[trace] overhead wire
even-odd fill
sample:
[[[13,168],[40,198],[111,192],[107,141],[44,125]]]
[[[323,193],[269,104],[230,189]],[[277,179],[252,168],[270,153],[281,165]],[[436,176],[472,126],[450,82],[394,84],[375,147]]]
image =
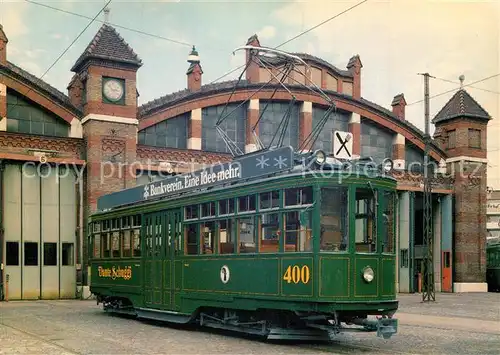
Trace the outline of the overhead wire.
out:
[[[500,92],[483,88],[476,87],[471,85],[468,86],[468,87],[479,90],[492,93],[499,95],[500,95]],[[433,78],[441,81],[450,83],[460,85],[460,83],[450,80],[434,76]]]
[[[291,38],[277,46],[271,49],[277,49],[290,42],[296,39],[325,24],[334,19],[335,19],[344,14],[359,6],[368,1],[369,0],[364,0],[360,2],[327,19],[316,25],[306,30],[301,32],[295,36]],[[212,84],[242,68],[245,67],[246,63],[238,67],[211,81],[209,84]]]
[[[288,43],[302,36],[344,14],[368,1],[369,0],[364,0],[327,19],[316,25],[300,33],[275,47],[274,49],[279,48]],[[121,25],[115,23],[107,22],[114,27],[119,28],[140,34],[155,38],[160,39],[181,45],[190,47],[194,45],[186,42],[170,38],[144,31]],[[103,23],[105,22],[85,15],[70,11],[46,4],[31,0],[24,0],[28,3],[56,11],[87,19],[90,19],[94,21]],[[237,71],[243,68],[247,64],[244,64],[236,68],[211,81],[207,84],[212,84]],[[216,49],[219,50],[223,49]]]
[[[108,22],[108,24],[114,27],[126,30],[151,37],[167,41],[188,47],[192,47],[194,44],[189,43],[182,41],[166,37],[148,32],[121,25],[114,23]],[[30,0],[25,0],[26,2],[43,7],[56,11],[87,19],[92,19],[91,17],[81,14],[56,7],[49,5]],[[96,20],[96,22],[104,23],[105,21],[100,20]]]
[[[302,32],[295,36],[290,39],[289,39],[276,47],[273,49],[277,49],[288,43],[317,28],[344,14],[368,1],[369,0],[364,0],[360,2],[335,15],[329,18],[307,30]]]
[[[464,84],[462,87],[466,87],[470,87],[472,85],[492,79],[492,78],[500,76],[500,72],[496,74],[492,75],[482,79],[472,82],[469,84]],[[461,87],[460,87],[457,88],[445,91],[435,95],[430,96],[429,99],[435,98],[444,95],[448,93],[454,92],[460,89]],[[410,106],[424,101],[424,99],[410,103],[405,106]]]
[[[67,52],[72,46],[83,34],[94,22],[97,17],[103,12],[112,0],[108,0],[106,3],[100,10],[83,29],[75,38],[64,50],[49,67],[45,71],[38,79],[38,80],[42,80],[45,75],[52,69]],[[26,96],[32,89],[31,85],[28,90],[22,95]],[[17,104],[15,104],[11,106],[16,106],[20,104],[15,103]]]

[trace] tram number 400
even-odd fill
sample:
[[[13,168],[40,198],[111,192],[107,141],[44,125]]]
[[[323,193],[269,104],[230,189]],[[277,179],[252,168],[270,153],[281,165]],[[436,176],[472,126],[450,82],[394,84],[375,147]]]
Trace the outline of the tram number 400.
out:
[[[304,264],[301,268],[297,265],[293,265],[295,266],[290,265],[286,270],[283,276],[283,280],[287,281],[287,283],[292,283],[292,282],[296,284],[301,283],[306,284],[309,282],[310,278],[310,271],[309,266],[305,265]]]

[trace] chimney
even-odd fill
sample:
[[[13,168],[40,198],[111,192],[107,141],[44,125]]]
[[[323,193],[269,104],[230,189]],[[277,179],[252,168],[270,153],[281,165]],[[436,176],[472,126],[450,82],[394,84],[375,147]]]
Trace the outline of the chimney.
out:
[[[407,104],[405,100],[404,95],[402,92],[401,94],[395,95],[391,104],[392,108],[392,112],[396,115],[398,119],[403,120],[405,120],[405,107]]]
[[[0,23],[0,64],[2,65],[6,65],[7,63],[7,45],[8,41],[7,36],[6,37],[4,30],[3,32],[3,27]]]
[[[197,91],[201,89],[201,84],[202,82],[201,77],[203,73],[200,63],[199,55],[194,46],[193,46],[192,50],[189,55],[187,61],[190,65],[187,71],[187,82],[188,90],[192,92]]]
[[[352,95],[354,99],[360,99],[361,97],[361,73],[362,63],[361,63],[359,55],[354,55],[356,56],[351,57],[348,63],[347,68],[352,74],[353,76],[353,91]]]
[[[259,73],[260,69],[259,65],[255,62],[251,61],[246,70],[246,80],[250,83],[256,83],[260,82]],[[257,35],[255,34],[249,38],[246,45],[249,46],[259,47],[261,46]],[[248,48],[246,51],[246,64],[254,54]]]

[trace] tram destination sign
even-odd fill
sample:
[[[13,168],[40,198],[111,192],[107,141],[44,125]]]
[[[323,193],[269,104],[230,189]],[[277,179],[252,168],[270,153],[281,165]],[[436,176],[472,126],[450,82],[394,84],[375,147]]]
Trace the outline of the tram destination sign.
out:
[[[283,147],[277,149],[246,155],[227,163],[211,165],[203,169],[188,173],[173,176],[157,181],[105,195],[99,198],[97,202],[97,209],[101,211],[115,207],[135,203],[142,202],[175,194],[203,188],[234,181],[252,178],[284,171],[291,169],[294,165],[293,161],[294,157],[292,147]]]

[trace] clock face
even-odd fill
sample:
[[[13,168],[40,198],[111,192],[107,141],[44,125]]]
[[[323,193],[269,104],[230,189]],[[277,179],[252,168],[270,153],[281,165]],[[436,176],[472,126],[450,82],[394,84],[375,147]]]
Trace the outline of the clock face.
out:
[[[114,80],[112,79],[105,82],[103,89],[104,94],[108,100],[113,101],[119,101],[123,96],[124,92],[122,84],[118,80]]]

